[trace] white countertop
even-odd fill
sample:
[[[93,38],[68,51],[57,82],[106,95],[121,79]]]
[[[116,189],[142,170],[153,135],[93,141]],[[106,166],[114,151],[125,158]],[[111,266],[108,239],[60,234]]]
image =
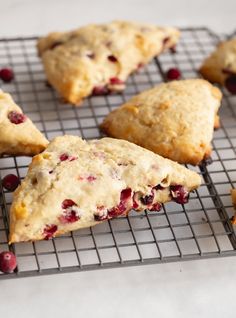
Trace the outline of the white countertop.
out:
[[[78,317],[110,317],[157,317],[163,318],[168,317],[182,318],[205,317],[235,317],[236,305],[235,299],[236,263],[236,257],[186,262],[107,270],[9,280],[0,281],[0,317],[8,318],[49,317],[65,318]],[[170,25],[184,26],[205,25],[217,32],[232,32],[236,27],[235,22],[236,4],[235,0],[195,1],[184,0],[180,1],[167,0],[163,1],[147,0],[122,0],[116,1],[102,0],[98,1],[84,0],[42,0],[38,1],[22,0],[0,0],[1,9],[0,30],[0,37],[43,34],[49,31],[69,29],[90,22],[108,21],[114,19],[126,19]]]

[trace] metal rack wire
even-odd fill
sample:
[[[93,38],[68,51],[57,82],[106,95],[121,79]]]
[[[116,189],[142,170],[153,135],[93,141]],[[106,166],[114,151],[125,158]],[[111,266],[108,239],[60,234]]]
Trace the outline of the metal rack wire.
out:
[[[127,217],[121,217],[104,223],[92,228],[76,231],[48,241],[15,244],[11,247],[17,255],[18,265],[17,271],[8,275],[0,274],[0,278],[8,278],[116,267],[187,260],[236,255],[236,237],[230,221],[233,211],[230,195],[230,188],[234,187],[236,182],[236,97],[223,90],[224,98],[220,113],[222,126],[214,133],[212,164],[192,168],[202,175],[204,181],[199,190],[192,194],[189,203],[183,206],[172,203],[165,204],[161,212],[144,212],[140,214],[133,212]],[[0,40],[0,66],[11,66],[15,73],[15,80],[8,84],[2,84],[2,88],[12,94],[24,111],[45,134],[49,139],[65,133],[79,135],[87,139],[101,137],[98,127],[106,114],[137,93],[161,82],[165,79],[164,74],[168,68],[177,66],[185,78],[198,77],[197,70],[202,60],[213,50],[218,39],[212,32],[205,28],[184,28],[182,32],[182,37],[176,54],[166,53],[160,56],[138,73],[131,76],[126,89],[123,94],[89,98],[85,100],[82,107],[76,108],[62,102],[53,89],[45,85],[45,78],[41,63],[37,56],[35,47],[36,37],[26,38],[4,39]],[[7,242],[9,224],[8,210],[12,200],[12,194],[3,189],[0,181],[0,251],[9,249]],[[0,159],[1,178],[10,173],[16,174],[23,179],[31,159],[24,157],[6,157]]]

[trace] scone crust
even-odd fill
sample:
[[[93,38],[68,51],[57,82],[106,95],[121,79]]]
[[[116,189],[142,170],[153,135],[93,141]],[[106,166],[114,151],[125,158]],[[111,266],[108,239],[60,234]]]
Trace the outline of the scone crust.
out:
[[[229,73],[236,74],[236,38],[223,42],[218,45],[216,49],[203,63],[199,71],[203,77],[211,82],[220,83],[218,84],[224,85],[225,81],[229,75]]]
[[[10,242],[30,241],[39,240],[44,238],[43,230],[46,224],[56,224],[58,229],[55,235],[59,235],[75,229],[92,226],[98,223],[94,218],[94,213],[98,207],[105,207],[110,208],[116,206],[119,201],[120,192],[124,189],[131,188],[134,193],[149,194],[153,185],[160,184],[164,188],[155,192],[155,200],[161,203],[171,200],[169,188],[170,185],[183,185],[189,192],[195,189],[201,184],[201,179],[198,174],[176,163],[155,154],[138,146],[123,140],[107,138],[87,142],[78,137],[72,136],[62,136],[54,139],[44,152],[34,157],[26,177],[22,183],[15,192],[10,214]],[[81,219],[74,223],[61,224],[58,217],[61,212],[61,204],[66,198],[76,202],[81,212]],[[66,150],[67,160],[61,161],[61,156]]]
[[[174,46],[179,39],[180,33],[177,29],[169,27],[163,28],[145,24],[140,24],[122,21],[114,21],[110,23],[98,25],[94,24],[89,25],[70,32],[61,33],[57,32],[52,33],[38,40],[38,52],[42,59],[47,79],[52,86],[58,91],[63,98],[75,105],[79,105],[84,98],[92,94],[94,87],[106,87],[113,91],[119,91],[124,89],[127,77],[139,67],[147,63],[155,56],[161,53],[162,51]],[[119,84],[110,81],[112,78],[118,79],[123,82]]]
[[[43,135],[35,126],[32,122],[28,117],[25,122],[17,125],[10,122],[8,118],[8,114],[13,111],[20,113],[22,113],[21,107],[17,106],[10,95],[0,90],[0,156],[7,155],[34,155],[39,153],[45,149],[48,143],[47,139]]]
[[[200,79],[192,79],[190,80],[176,81],[165,83],[143,92],[132,98],[125,104],[108,114],[101,125],[101,129],[109,136],[124,139],[137,144],[165,157],[181,163],[188,163],[196,165],[211,154],[211,142],[213,134],[213,127],[219,127],[219,119],[217,114],[222,96],[221,92],[207,81]]]

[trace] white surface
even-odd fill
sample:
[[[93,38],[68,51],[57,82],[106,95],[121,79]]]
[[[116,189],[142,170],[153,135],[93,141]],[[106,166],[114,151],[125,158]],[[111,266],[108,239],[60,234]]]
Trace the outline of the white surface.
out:
[[[222,259],[158,265],[59,275],[13,280],[0,281],[0,317],[8,318],[17,317],[55,317],[59,318],[82,317],[86,318],[95,317],[156,317],[192,318],[197,317],[235,317],[236,303],[235,304],[236,258],[226,258]],[[39,1],[21,0],[0,0],[1,9],[0,30],[0,36],[8,36],[42,34],[52,30],[70,29],[78,25],[90,22],[106,21],[117,18],[121,18],[182,26],[187,25],[206,25],[218,32],[230,32],[236,27],[235,23],[236,1],[207,1],[199,0],[191,1],[185,0],[179,1],[131,0],[69,1],[43,0]]]

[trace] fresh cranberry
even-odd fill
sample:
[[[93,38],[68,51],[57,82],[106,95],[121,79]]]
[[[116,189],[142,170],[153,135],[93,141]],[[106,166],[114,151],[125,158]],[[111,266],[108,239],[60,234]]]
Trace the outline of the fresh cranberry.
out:
[[[156,202],[158,203],[154,203],[149,209],[149,211],[160,211],[162,207],[160,203]]]
[[[3,187],[9,191],[13,191],[17,188],[20,183],[20,181],[18,177],[15,175],[13,174],[9,174],[7,175],[3,178],[2,183]]]
[[[74,201],[69,199],[65,199],[62,203],[63,215],[62,214],[59,218],[60,222],[65,224],[66,223],[72,223],[78,221],[80,218],[77,211],[76,212],[77,205]]]
[[[48,225],[50,224],[46,225],[43,231],[45,241],[46,240],[47,240],[54,236],[54,235],[56,232],[58,228],[57,225],[53,224]]]
[[[64,43],[61,41],[56,41],[53,43],[52,44],[50,47],[51,51],[52,50],[58,46],[62,45]]]
[[[236,94],[236,75],[232,75],[228,77],[225,82],[225,85],[228,91],[232,94]]]
[[[92,95],[97,96],[101,95],[105,95],[109,94],[109,89],[105,86],[96,86],[93,88]]]
[[[154,193],[151,193],[153,194],[147,195],[145,196],[140,198],[141,203],[144,205],[148,205],[152,204],[154,197]]]
[[[127,188],[121,191],[120,200],[120,201],[124,202],[122,201],[126,201],[130,199],[132,191],[131,188]]]
[[[117,59],[114,55],[110,55],[106,58],[108,58],[108,60],[114,63],[118,62],[117,61]]]
[[[176,80],[180,78],[181,77],[181,73],[179,69],[175,68],[171,68],[167,71],[166,76],[168,80]]]
[[[176,203],[183,204],[187,203],[189,198],[189,194],[187,190],[181,185],[173,185],[171,186],[170,187],[170,191],[172,198]]]
[[[24,123],[26,121],[27,117],[25,114],[14,111],[11,111],[8,115],[8,120],[9,118],[10,122],[17,125],[18,124]]]
[[[0,78],[5,82],[11,82],[14,78],[14,74],[12,70],[8,68],[4,68],[0,70]]]
[[[17,265],[16,257],[12,252],[8,251],[5,251],[0,253],[0,271],[2,271],[4,273],[10,273],[14,271]]]

